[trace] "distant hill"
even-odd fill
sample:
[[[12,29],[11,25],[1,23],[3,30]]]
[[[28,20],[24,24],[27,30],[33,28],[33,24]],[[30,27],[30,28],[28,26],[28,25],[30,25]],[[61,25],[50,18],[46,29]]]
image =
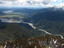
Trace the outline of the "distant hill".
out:
[[[34,9],[24,8],[20,8],[13,11],[15,12],[26,13],[31,14],[35,13],[37,10],[38,9]]]
[[[64,32],[63,34],[64,30],[64,10],[59,9],[57,10],[53,8],[47,8],[45,9],[41,9],[39,12],[39,13],[34,14],[32,17],[26,20],[27,21],[34,23],[36,27],[47,30],[47,31],[52,33],[55,34],[62,34],[64,37]]]
[[[49,9],[48,8],[44,9],[40,9],[42,10],[32,16],[31,19],[32,20],[34,20],[34,22],[39,22],[37,21],[43,20],[56,21],[64,21],[64,11],[62,10],[57,10],[50,8]],[[35,20],[35,18],[36,18],[36,19]]]
[[[4,15],[6,14],[1,11],[0,12],[0,15]]]

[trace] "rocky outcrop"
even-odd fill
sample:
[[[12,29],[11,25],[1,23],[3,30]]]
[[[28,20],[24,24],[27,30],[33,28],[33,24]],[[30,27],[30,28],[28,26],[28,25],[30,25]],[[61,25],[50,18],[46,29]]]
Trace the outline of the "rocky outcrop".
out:
[[[47,36],[36,37],[32,38],[21,39],[14,41],[15,40],[9,41],[11,40],[6,41],[4,44],[0,45],[0,48],[64,48],[64,39],[61,38],[61,37],[49,35],[45,35]]]

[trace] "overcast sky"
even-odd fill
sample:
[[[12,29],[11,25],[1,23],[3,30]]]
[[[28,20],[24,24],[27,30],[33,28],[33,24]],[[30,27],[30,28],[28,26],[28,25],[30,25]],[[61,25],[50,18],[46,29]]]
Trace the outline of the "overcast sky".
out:
[[[56,6],[60,7],[64,6],[64,0],[0,0],[0,6],[11,7],[49,7]]]

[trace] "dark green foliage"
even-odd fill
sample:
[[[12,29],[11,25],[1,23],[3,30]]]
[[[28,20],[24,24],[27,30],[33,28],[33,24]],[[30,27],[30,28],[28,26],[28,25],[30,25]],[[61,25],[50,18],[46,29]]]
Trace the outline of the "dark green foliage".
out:
[[[26,28],[19,24],[11,23],[13,24],[7,23],[3,23],[1,22],[0,24],[2,25],[0,29],[0,42],[8,40],[13,40],[21,38],[25,38],[37,36],[40,36],[42,32],[40,32],[36,30]],[[6,25],[3,25],[4,24]],[[2,29],[2,27],[3,27],[3,28]]]
[[[38,11],[36,9],[32,9],[24,8],[20,8],[13,11],[16,12],[25,13],[32,14],[36,12],[34,11]]]
[[[34,16],[30,19],[34,21],[32,22],[37,22],[41,20],[45,20],[52,21],[64,21],[64,11],[48,11],[44,12],[38,13],[34,15],[32,15]],[[35,18],[36,18],[36,19],[35,20]]]
[[[64,11],[62,10],[54,10],[56,11],[49,9],[51,10],[45,9],[47,10],[42,10],[41,12],[34,15],[30,18],[33,23],[34,23],[36,27],[43,29],[51,33],[56,34],[60,34],[64,36]]]
[[[55,34],[62,34],[64,31],[64,22],[59,22],[61,21],[57,22],[59,21],[54,22],[50,21],[42,21],[42,20],[35,25],[36,26],[38,26],[38,28],[41,28],[48,31],[49,32]]]

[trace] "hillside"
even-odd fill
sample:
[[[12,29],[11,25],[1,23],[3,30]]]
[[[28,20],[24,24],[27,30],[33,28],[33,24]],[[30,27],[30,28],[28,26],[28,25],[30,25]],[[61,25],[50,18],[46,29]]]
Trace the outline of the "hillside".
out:
[[[34,21],[32,22],[37,22],[41,20],[45,20],[52,21],[64,21],[64,11],[63,10],[59,11],[61,10],[48,9],[46,7],[46,11],[45,9],[40,9],[42,10],[32,16],[31,19],[32,20]],[[36,18],[36,19],[35,20],[35,18]]]
[[[0,11],[0,15],[4,15],[6,14]]]
[[[35,13],[36,9],[32,9],[24,8],[17,8],[19,9],[15,9],[14,12],[26,13],[31,14]]]
[[[34,23],[36,27],[43,29],[51,33],[56,34],[60,34],[64,36],[64,32],[63,34],[64,30],[64,11],[62,10],[55,10],[52,8],[53,9],[47,8],[46,9],[42,9],[39,13],[34,14],[30,19],[29,17],[30,21],[28,19],[25,21],[28,21]]]
[[[0,34],[1,38],[0,36],[0,42],[2,42],[8,40],[14,40],[22,38],[27,38],[37,36],[38,36],[45,34],[39,31],[35,30],[34,30],[28,27],[28,29],[24,23],[25,27],[24,28],[23,24],[19,23],[21,24],[15,23],[4,23],[0,22]]]

